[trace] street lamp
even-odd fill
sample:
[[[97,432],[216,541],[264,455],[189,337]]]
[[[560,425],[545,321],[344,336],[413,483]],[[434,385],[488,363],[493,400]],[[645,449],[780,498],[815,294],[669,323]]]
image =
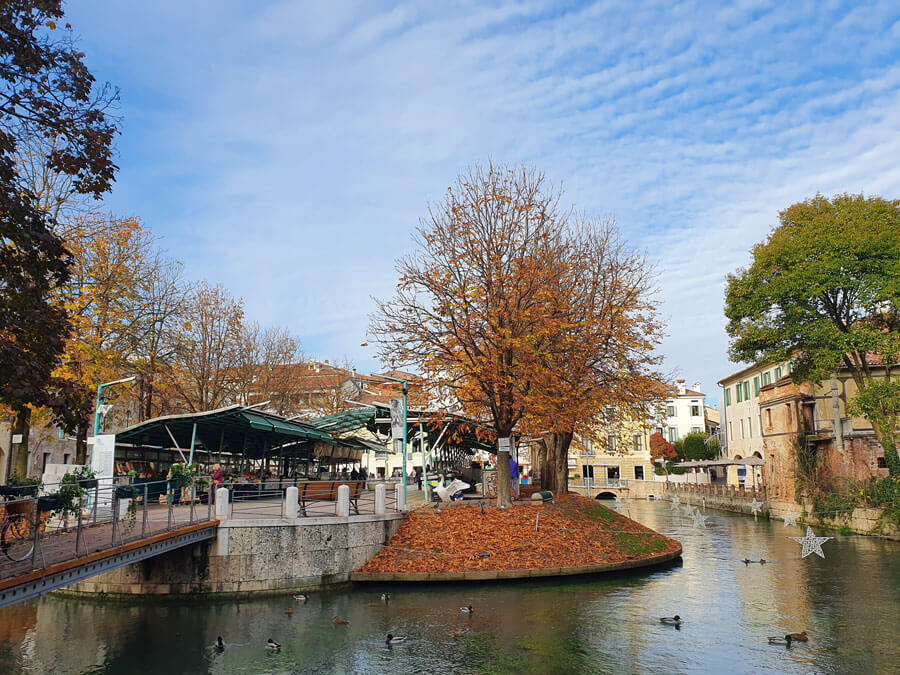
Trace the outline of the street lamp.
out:
[[[401,481],[403,492],[404,504],[408,504],[407,487],[407,466],[406,462],[407,450],[407,417],[408,409],[407,405],[408,389],[408,382],[404,379],[397,378],[384,375],[379,375],[385,379],[401,383],[402,387],[403,403],[403,420],[402,443],[402,472]],[[424,451],[423,453],[423,472],[424,470]]]
[[[136,379],[136,376],[129,377],[109,382],[99,384],[97,390],[97,396],[95,409],[94,432],[94,436],[99,435],[101,397],[103,388],[122,383],[133,381]]]

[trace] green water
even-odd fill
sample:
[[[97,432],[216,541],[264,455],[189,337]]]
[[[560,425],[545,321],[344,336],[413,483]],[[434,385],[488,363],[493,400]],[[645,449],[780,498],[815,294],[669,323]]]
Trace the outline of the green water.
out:
[[[0,673],[575,673],[877,673],[900,672],[900,544],[879,539],[842,536],[823,545],[826,558],[799,558],[800,545],[785,537],[802,535],[801,529],[711,510],[708,530],[693,530],[687,518],[651,501],[630,506],[634,518],[683,542],[683,565],[628,576],[582,579],[576,581],[462,586],[357,587],[313,594],[304,606],[288,598],[238,602],[103,604],[51,597],[0,611]],[[768,645],[765,637],[806,629],[811,641],[787,648]],[[659,624],[658,617],[677,613],[685,619],[680,629]],[[388,632],[409,636],[405,643],[388,648],[383,642]],[[270,636],[284,645],[280,653],[267,653],[264,644]],[[221,654],[210,647],[221,634],[228,646]],[[767,565],[743,565],[744,556],[767,559]],[[471,617],[460,613],[459,606],[472,604],[476,611]],[[350,626],[333,626],[334,615],[351,620]],[[379,598],[385,589],[394,597],[386,606]]]

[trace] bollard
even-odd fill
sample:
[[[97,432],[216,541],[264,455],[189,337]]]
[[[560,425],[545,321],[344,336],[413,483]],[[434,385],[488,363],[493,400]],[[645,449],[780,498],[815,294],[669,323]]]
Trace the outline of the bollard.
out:
[[[384,484],[379,484],[375,486],[375,504],[374,509],[375,515],[384,515],[386,511],[386,488]]]
[[[227,488],[221,487],[216,490],[215,497],[216,518],[220,520],[228,519],[229,492]]]
[[[347,485],[340,485],[338,488],[336,508],[336,516],[341,517],[348,517],[350,513],[350,487]]]
[[[401,512],[406,512],[406,503],[404,497],[403,486],[399,483],[395,485],[396,505],[397,510]]]
[[[297,487],[291,486],[286,489],[285,494],[285,502],[284,509],[285,517],[289,519],[294,519],[298,518],[299,506],[299,492]]]

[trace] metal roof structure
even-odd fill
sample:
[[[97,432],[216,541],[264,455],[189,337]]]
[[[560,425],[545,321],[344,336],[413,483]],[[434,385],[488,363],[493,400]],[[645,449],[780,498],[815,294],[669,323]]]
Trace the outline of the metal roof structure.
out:
[[[764,460],[757,457],[751,457],[735,460],[703,460],[682,462],[674,465],[675,466],[685,468],[700,468],[718,466],[762,466],[765,464]]]
[[[318,443],[360,449],[362,445],[349,439],[339,439],[306,423],[289,419],[238,405],[234,405],[210,411],[157,417],[126,428],[116,434],[116,444],[130,444],[141,447],[176,448],[188,452],[193,444],[195,451],[240,453],[249,458],[261,458],[269,451]]]

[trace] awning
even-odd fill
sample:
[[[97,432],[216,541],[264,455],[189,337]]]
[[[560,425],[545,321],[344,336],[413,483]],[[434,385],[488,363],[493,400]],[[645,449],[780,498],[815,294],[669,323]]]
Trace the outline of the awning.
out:
[[[683,468],[700,468],[720,466],[763,466],[765,463],[763,459],[754,457],[735,460],[703,460],[682,462],[674,465]]]

